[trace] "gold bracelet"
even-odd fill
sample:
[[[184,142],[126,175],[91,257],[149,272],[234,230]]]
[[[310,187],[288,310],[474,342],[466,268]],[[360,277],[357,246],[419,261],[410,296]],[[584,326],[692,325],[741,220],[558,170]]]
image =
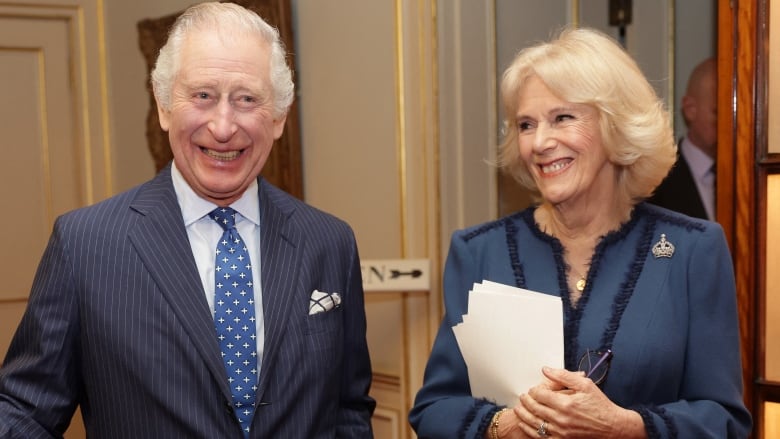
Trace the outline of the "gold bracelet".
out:
[[[499,439],[498,430],[500,418],[506,411],[511,410],[508,408],[503,408],[495,413],[492,419],[490,427],[490,433],[491,431],[490,438],[493,439]]]

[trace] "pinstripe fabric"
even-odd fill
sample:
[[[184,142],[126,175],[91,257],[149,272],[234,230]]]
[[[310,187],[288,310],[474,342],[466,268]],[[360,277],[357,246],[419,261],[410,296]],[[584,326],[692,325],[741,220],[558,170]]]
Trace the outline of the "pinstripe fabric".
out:
[[[168,168],[149,183],[101,203],[63,215],[57,221],[34,282],[28,307],[0,372],[0,438],[58,438],[65,429],[76,406],[80,404],[90,438],[239,438],[243,436],[229,406],[230,394],[211,319],[170,179]],[[259,187],[261,210],[261,265],[266,332],[266,345],[257,396],[260,403],[253,421],[251,438],[291,438],[372,437],[369,420],[375,403],[367,396],[371,373],[365,338],[365,318],[358,257],[353,235],[347,224],[298,201],[262,180]],[[308,302],[313,289],[341,293],[343,306],[330,312],[308,316]],[[186,365],[169,370],[168,364]]]

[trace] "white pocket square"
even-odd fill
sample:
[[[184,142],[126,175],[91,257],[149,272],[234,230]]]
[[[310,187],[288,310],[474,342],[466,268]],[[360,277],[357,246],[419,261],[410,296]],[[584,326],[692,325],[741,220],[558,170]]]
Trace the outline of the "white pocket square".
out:
[[[316,290],[314,290],[311,295],[310,300],[309,315],[313,315],[319,313],[328,311],[339,307],[341,303],[341,299],[339,293],[327,293]]]

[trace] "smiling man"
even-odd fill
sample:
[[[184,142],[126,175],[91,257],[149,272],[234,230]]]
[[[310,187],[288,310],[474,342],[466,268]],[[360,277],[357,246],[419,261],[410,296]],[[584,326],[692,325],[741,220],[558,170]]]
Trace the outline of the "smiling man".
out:
[[[152,78],[162,128],[169,133],[174,162],[148,183],[95,205],[68,213],[58,219],[34,281],[29,303],[0,372],[0,438],[60,438],[79,405],[88,435],[97,438],[169,437],[174,438],[295,438],[372,437],[370,419],[375,403],[368,395],[371,372],[365,336],[366,325],[358,254],[352,230],[342,221],[302,203],[259,177],[275,140],[281,136],[294,88],[278,32],[254,13],[231,3],[205,3],[190,8],[177,20],[155,66]]]

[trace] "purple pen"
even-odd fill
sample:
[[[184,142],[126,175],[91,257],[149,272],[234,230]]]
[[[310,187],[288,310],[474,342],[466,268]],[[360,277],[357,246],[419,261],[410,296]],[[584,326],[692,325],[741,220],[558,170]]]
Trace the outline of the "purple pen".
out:
[[[601,356],[594,366],[590,369],[586,375],[589,378],[600,365],[605,361],[612,356],[612,351],[611,349],[607,349]]]

